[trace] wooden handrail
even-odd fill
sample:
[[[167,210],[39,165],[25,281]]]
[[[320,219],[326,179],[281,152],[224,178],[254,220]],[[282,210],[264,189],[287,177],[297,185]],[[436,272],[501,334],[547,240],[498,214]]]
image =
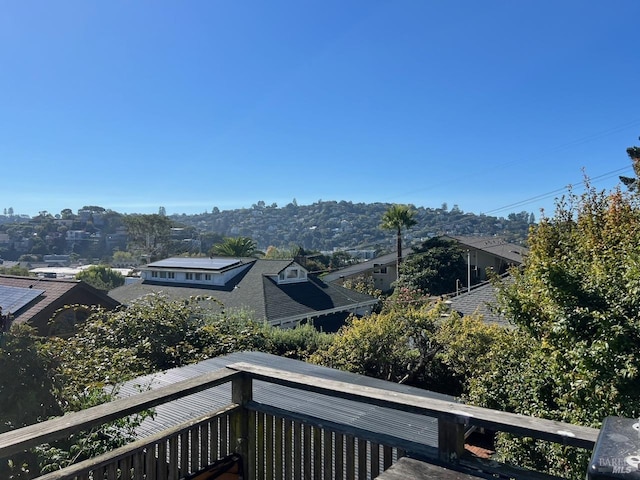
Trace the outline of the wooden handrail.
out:
[[[250,374],[254,379],[299,389],[399,410],[427,415],[451,422],[472,426],[484,427],[488,429],[555,442],[565,445],[592,449],[599,433],[598,429],[561,422],[494,410],[436,399],[337,381],[241,362],[229,365],[226,368]]]
[[[0,435],[0,457],[6,457],[52,440],[139,412],[188,395],[230,382],[229,404],[223,408],[234,414],[228,416],[228,450],[242,453],[245,470],[250,473],[256,467],[271,469],[281,467],[271,465],[272,454],[267,454],[265,463],[255,455],[262,448],[275,448],[275,459],[309,458],[313,455],[320,455],[319,451],[307,451],[311,445],[322,445],[326,434],[328,443],[332,441],[331,435],[351,436],[351,443],[344,442],[348,457],[355,441],[358,452],[367,450],[366,441],[385,450],[385,469],[391,461],[391,448],[398,457],[409,451],[426,456],[442,463],[459,464],[464,450],[464,432],[470,427],[475,426],[558,443],[570,446],[592,449],[599,433],[597,429],[467,405],[433,398],[322,378],[245,362],[231,364],[224,368],[169,385],[9,432]],[[367,404],[434,417],[438,420],[438,449],[425,447],[393,437],[330,422],[325,419],[287,412],[274,405],[261,404],[252,399],[255,380]],[[73,478],[70,474],[100,467],[116,468],[116,462],[126,461],[132,449],[141,449],[146,443],[139,441],[79,465],[52,474],[44,478],[59,479]],[[263,414],[304,427],[304,452],[295,450],[301,444],[284,445],[290,451],[282,453],[283,444],[269,445],[273,438],[283,438],[282,425],[276,427],[261,419]],[[160,446],[157,455],[149,460],[164,458],[166,451],[161,439],[172,431],[168,430],[153,437]],[[254,431],[265,426],[276,430],[262,438],[265,445],[260,445]],[[331,460],[314,457],[314,469]],[[173,453],[168,465],[176,470],[178,454]],[[342,446],[336,447],[335,462],[341,461]],[[198,434],[194,429],[188,442],[198,442]],[[366,457],[358,456],[357,461],[366,463]],[[357,469],[365,471],[367,466],[358,464]],[[377,459],[379,450],[371,450]],[[186,442],[182,442],[180,448],[187,448]],[[303,468],[311,468],[305,463]]]
[[[0,457],[6,457],[24,450],[62,437],[66,435],[146,410],[175,399],[226,383],[242,375],[241,372],[224,368],[196,377],[181,381],[168,386],[152,390],[79,411],[70,413],[50,420],[0,434]]]
[[[36,480],[58,480],[76,477],[83,474],[90,469],[94,469],[111,464],[125,457],[131,456],[132,452],[141,451],[161,441],[168,436],[174,435],[192,426],[222,415],[228,415],[241,408],[237,405],[231,404],[214,412],[197,418],[186,423],[168,429],[162,432],[135,441],[124,446],[90,459],[72,465],[64,469],[40,476]]]

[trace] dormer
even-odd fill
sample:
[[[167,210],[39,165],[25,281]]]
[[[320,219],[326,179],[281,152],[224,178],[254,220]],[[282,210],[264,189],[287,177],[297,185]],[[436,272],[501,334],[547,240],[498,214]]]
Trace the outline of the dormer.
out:
[[[308,271],[297,263],[293,262],[284,269],[278,273],[277,280],[276,280],[278,284],[296,283],[307,282],[307,277]]]

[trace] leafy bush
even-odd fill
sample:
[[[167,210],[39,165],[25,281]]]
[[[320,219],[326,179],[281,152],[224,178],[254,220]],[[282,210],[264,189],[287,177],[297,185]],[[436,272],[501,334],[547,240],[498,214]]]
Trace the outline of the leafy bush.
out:
[[[289,358],[301,360],[306,360],[317,351],[328,348],[333,341],[334,335],[318,331],[312,324],[303,324],[291,329],[282,329],[265,324],[263,327],[263,332],[269,343],[268,351],[273,354]]]
[[[117,271],[102,265],[93,265],[76,274],[76,279],[83,281],[100,290],[108,291],[125,284],[125,277]]]

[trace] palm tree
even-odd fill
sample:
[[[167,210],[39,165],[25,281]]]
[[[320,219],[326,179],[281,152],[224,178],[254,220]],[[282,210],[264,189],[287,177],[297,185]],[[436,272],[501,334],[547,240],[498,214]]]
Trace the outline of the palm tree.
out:
[[[418,222],[414,219],[416,212],[413,208],[407,205],[394,204],[383,214],[380,227],[386,230],[391,230],[396,232],[397,255],[397,273],[399,276],[400,265],[402,258],[402,239],[401,234],[403,228],[408,228],[416,224]]]
[[[251,257],[265,255],[258,250],[255,241],[248,237],[241,237],[228,237],[223,240],[223,242],[216,244],[210,250],[210,255],[216,255],[230,257]]]

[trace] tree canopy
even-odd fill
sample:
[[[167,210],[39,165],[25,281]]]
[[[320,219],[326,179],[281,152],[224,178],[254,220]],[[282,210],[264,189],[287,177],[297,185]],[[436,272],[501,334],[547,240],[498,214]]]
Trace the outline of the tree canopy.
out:
[[[164,258],[168,251],[171,229],[173,222],[168,217],[157,214],[139,214],[124,216],[123,221],[127,228],[129,243],[129,250],[149,259]]]
[[[92,265],[76,274],[76,279],[83,281],[100,290],[104,291],[108,291],[125,284],[125,279],[123,275],[116,270],[114,270],[104,265]]]
[[[638,195],[615,188],[612,192],[596,191],[586,179],[584,194],[572,194],[557,201],[554,217],[543,219],[529,236],[529,252],[522,269],[511,271],[513,281],[498,284],[501,310],[519,329],[495,348],[487,362],[470,384],[469,400],[484,406],[599,428],[604,417],[612,415],[636,418],[640,413],[640,364],[640,319],[637,314],[640,303],[640,204]],[[555,474],[577,478],[583,477],[589,453],[546,443],[533,444],[523,439],[515,440],[502,436],[502,455],[516,460],[522,467],[540,468]]]
[[[215,255],[231,257],[251,257],[260,256],[264,254],[258,250],[256,242],[250,238],[241,236],[239,237],[227,237],[221,242],[215,245],[209,250],[210,255]]]
[[[414,249],[414,253],[403,262],[400,269],[400,275],[396,287],[401,286],[415,290],[419,290],[432,295],[441,295],[456,291],[456,281],[465,278],[467,267],[462,250],[457,243],[441,238],[432,238],[422,243],[420,247]]]

